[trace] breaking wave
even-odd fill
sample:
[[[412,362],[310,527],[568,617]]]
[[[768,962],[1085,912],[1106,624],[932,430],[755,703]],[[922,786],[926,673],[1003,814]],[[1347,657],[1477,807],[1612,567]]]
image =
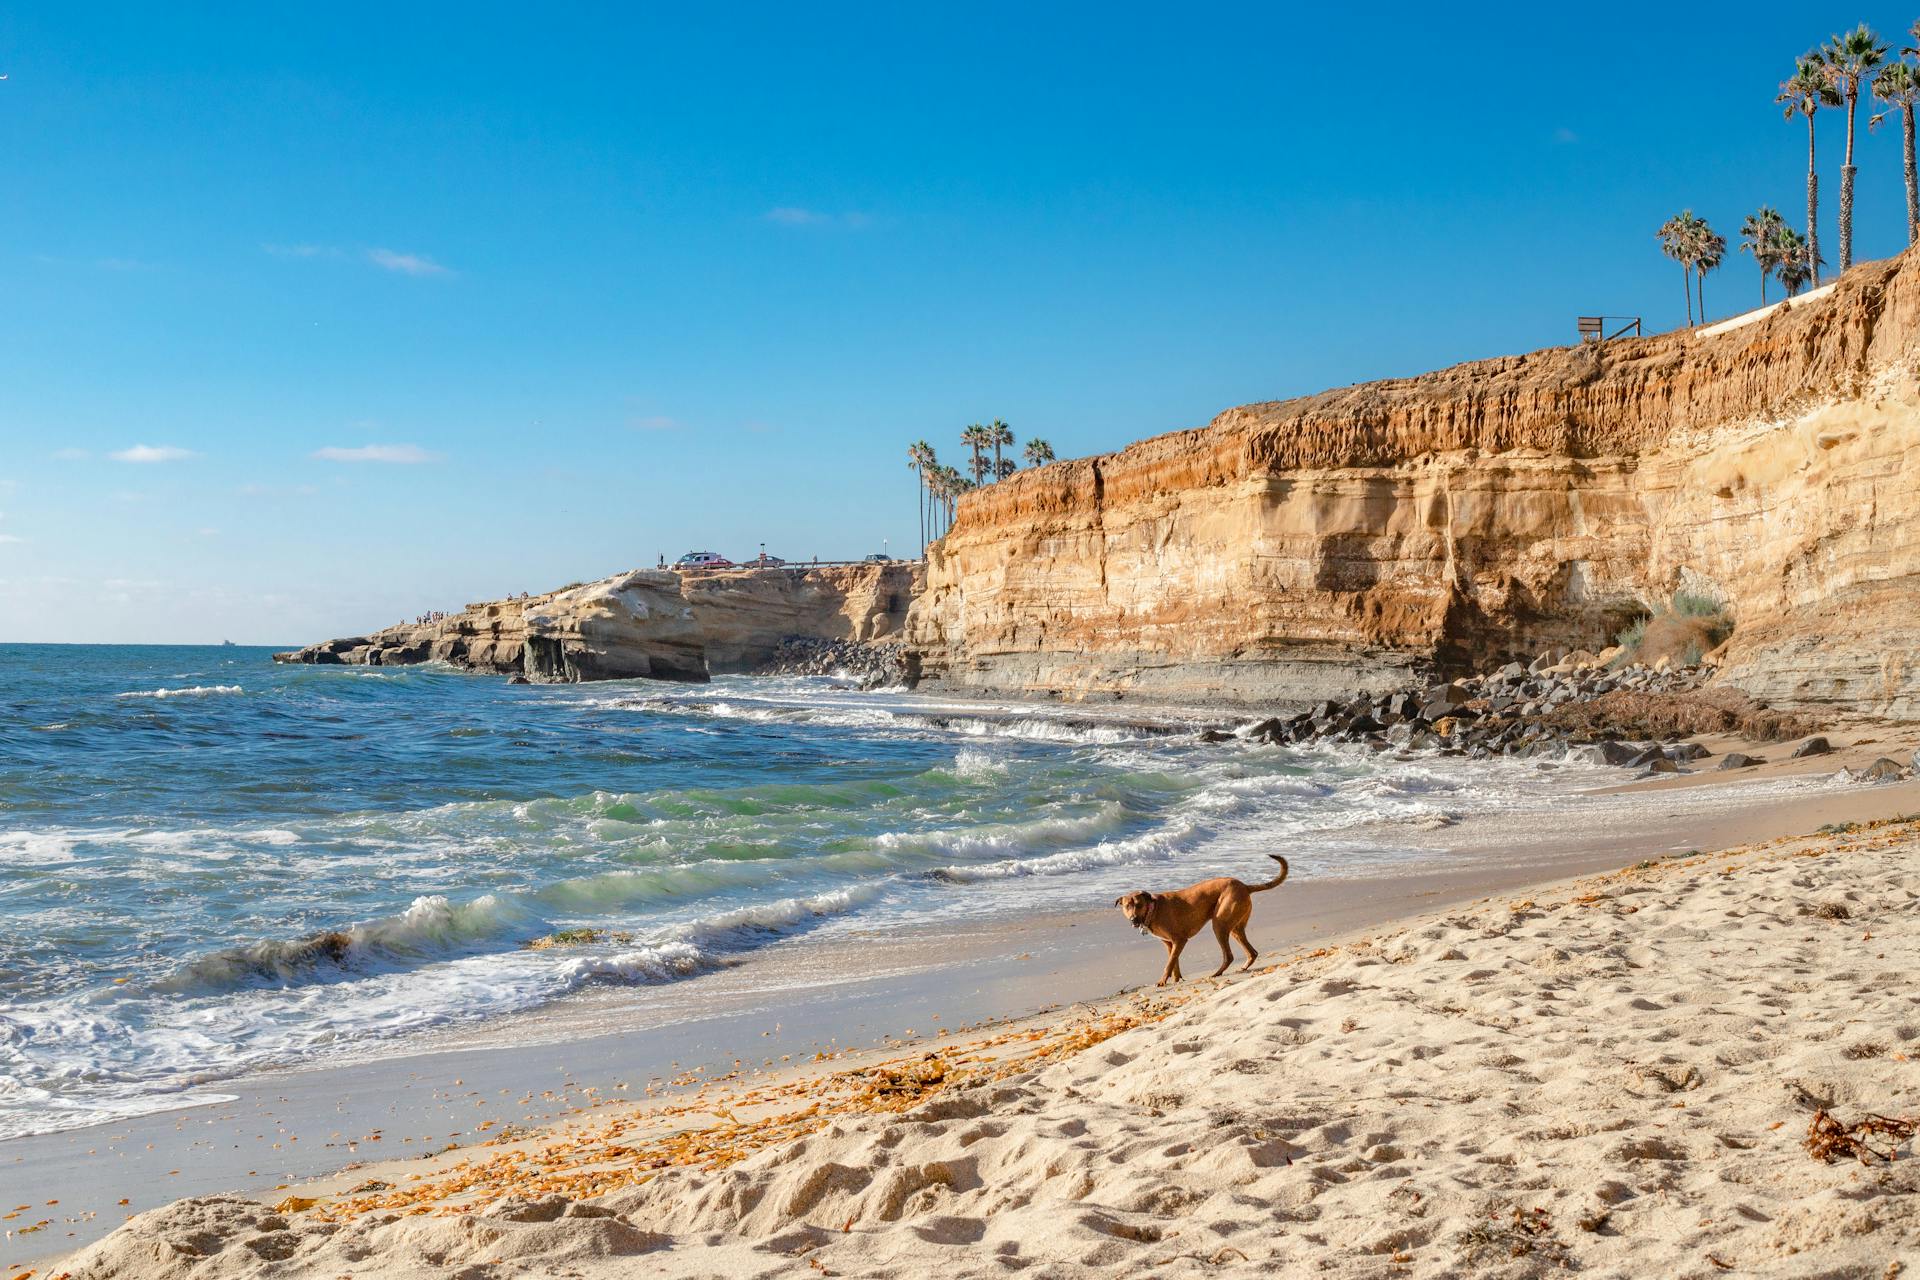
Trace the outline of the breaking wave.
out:
[[[212,993],[265,985],[286,986],[373,967],[415,964],[460,953],[485,941],[543,929],[545,923],[510,899],[491,893],[459,906],[440,895],[423,895],[397,916],[288,939],[267,939],[197,957],[155,985],[157,990],[179,993]]]
[[[118,693],[116,697],[125,699],[144,698],[163,699],[183,697],[203,697],[219,695],[241,694],[245,691],[241,685],[204,685],[195,686]]]

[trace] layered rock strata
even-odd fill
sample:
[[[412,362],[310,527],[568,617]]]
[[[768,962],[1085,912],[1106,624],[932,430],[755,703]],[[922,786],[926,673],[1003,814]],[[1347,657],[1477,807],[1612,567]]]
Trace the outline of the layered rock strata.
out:
[[[710,667],[717,672],[750,671],[773,659],[782,641],[795,638],[832,642],[874,642],[895,639],[904,628],[909,607],[919,587],[922,566],[909,562],[727,571],[686,577],[681,589],[702,629]]]
[[[471,604],[462,611],[423,623],[400,624],[369,635],[333,640],[274,656],[279,662],[390,666],[441,660],[470,671],[522,677],[539,683],[631,678],[703,681],[711,674],[747,670],[773,658],[782,641],[795,637],[832,642],[868,642],[900,632],[917,583],[918,565],[886,564],[750,570],[686,577],[667,571],[635,570],[537,596]]]
[[[1207,426],[1149,439],[1119,452],[1026,471],[962,498],[954,528],[929,554],[927,589],[910,614],[906,641],[919,676],[948,685],[1068,697],[1123,696],[1260,703],[1400,688],[1427,671],[1467,671],[1554,646],[1602,649],[1621,627],[1682,591],[1719,601],[1736,620],[1722,678],[1770,699],[1920,719],[1920,643],[1913,624],[1920,595],[1920,390],[1920,255],[1853,269],[1828,295],[1700,336],[1688,331],[1504,358],[1224,412]]]
[[[532,597],[473,604],[459,612],[424,623],[395,625],[367,636],[334,640],[275,656],[275,661],[335,665],[394,666],[440,660],[476,672],[520,676],[544,683],[639,677],[701,681],[709,678],[701,629],[673,573],[638,570]]]

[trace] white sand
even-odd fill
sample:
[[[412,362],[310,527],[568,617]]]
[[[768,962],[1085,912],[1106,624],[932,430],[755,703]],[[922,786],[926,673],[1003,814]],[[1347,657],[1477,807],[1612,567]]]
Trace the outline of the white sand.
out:
[[[337,1225],[238,1199],[187,1201],[143,1215],[63,1265],[73,1280],[259,1277],[818,1276],[1210,1274],[1306,1276],[1691,1276],[1891,1277],[1920,1257],[1920,1173],[1907,1142],[1896,1164],[1818,1163],[1803,1145],[1812,1113],[1920,1115],[1920,1011],[1912,978],[1920,959],[1920,824],[1906,823],[1675,861],[1441,913],[1218,984],[1169,1017],[1010,1080],[946,1090],[910,1113],[845,1119],[716,1172],[680,1167],[591,1201],[510,1197],[472,1214],[373,1212]]]

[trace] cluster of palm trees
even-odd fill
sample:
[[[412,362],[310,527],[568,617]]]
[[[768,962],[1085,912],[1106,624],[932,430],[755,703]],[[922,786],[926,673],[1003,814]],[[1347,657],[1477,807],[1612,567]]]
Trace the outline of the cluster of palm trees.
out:
[[[1889,47],[1865,23],[1798,58],[1793,76],[1781,83],[1776,102],[1784,105],[1786,119],[1803,118],[1807,130],[1806,229],[1804,235],[1787,224],[1779,212],[1766,205],[1742,222],[1741,249],[1751,254],[1760,270],[1763,305],[1769,277],[1778,279],[1790,297],[1808,283],[1818,285],[1825,260],[1818,247],[1818,177],[1815,118],[1822,109],[1845,109],[1846,133],[1838,202],[1839,268],[1844,273],[1852,264],[1857,107],[1863,91],[1869,90],[1887,109],[1869,117],[1870,130],[1898,110],[1902,122],[1908,244],[1920,239],[1920,181],[1915,158],[1915,111],[1920,99],[1920,21],[1909,30],[1915,45],[1904,48],[1899,58],[1887,62]],[[1700,322],[1705,322],[1704,276],[1721,264],[1727,242],[1688,209],[1661,226],[1658,233],[1664,254],[1682,264],[1691,326],[1697,297]]]
[[[1019,466],[1006,452],[1017,442],[1007,423],[996,418],[989,424],[972,424],[962,430],[959,441],[970,451],[965,471],[939,462],[933,446],[925,440],[916,441],[908,448],[908,467],[917,474],[922,546],[942,536],[952,523],[957,499],[964,493],[1013,474]],[[1022,452],[1028,465],[1037,467],[1056,460],[1050,443],[1036,437],[1028,440]]]

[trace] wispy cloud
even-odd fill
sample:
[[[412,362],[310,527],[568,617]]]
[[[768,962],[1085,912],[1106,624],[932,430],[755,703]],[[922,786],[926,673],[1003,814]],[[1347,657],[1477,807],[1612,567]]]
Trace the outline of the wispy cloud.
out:
[[[779,225],[793,227],[834,228],[857,230],[867,228],[872,221],[869,215],[859,212],[832,213],[799,206],[779,206],[768,211],[764,216],[765,220]]]
[[[369,261],[385,270],[416,277],[448,276],[452,274],[450,269],[426,256],[399,252],[384,248],[374,248],[367,251],[366,256]]]
[[[9,534],[0,534],[0,545],[17,545],[26,543],[27,539],[20,536]]]
[[[413,444],[370,444],[357,447],[328,446],[318,449],[311,455],[314,459],[344,463],[421,464],[440,460],[440,456]]]
[[[667,431],[680,429],[682,425],[677,419],[664,415],[651,415],[628,420],[629,429],[651,431]]]
[[[351,249],[335,245],[300,242],[285,244],[262,244],[262,251],[276,257],[305,260],[360,261],[394,273],[415,277],[449,277],[456,274],[452,269],[423,254],[408,253],[382,247]]]
[[[192,451],[174,446],[152,446],[144,444],[137,444],[128,448],[112,452],[108,456],[117,462],[137,464],[156,464],[183,460],[196,456]]]

